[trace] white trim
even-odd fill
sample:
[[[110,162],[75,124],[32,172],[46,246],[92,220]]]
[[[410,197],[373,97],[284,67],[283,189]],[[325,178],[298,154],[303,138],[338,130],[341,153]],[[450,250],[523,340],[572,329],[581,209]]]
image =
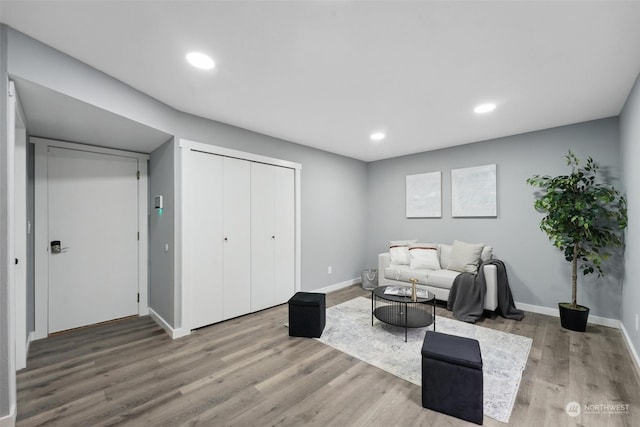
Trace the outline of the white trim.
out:
[[[34,309],[35,321],[34,327],[35,339],[42,339],[48,337],[48,244],[47,240],[48,236],[48,217],[47,210],[48,202],[47,179],[48,173],[47,150],[47,146],[43,144],[35,144],[35,161],[34,184],[35,189],[34,202],[34,222],[35,226],[34,245],[35,270],[34,275],[35,286],[34,295],[35,305]]]
[[[1,131],[6,132],[6,142],[4,163],[0,165],[0,169],[5,168],[6,188],[6,225],[7,229],[2,244],[6,245],[5,259],[0,262],[6,263],[7,271],[7,295],[6,308],[7,324],[2,326],[6,329],[7,360],[5,361],[8,369],[6,381],[7,385],[5,398],[11,406],[11,412],[13,416],[9,421],[15,422],[16,388],[16,324],[16,289],[14,264],[15,254],[15,160],[14,156],[15,148],[16,102],[13,83],[6,80],[8,90],[6,118],[7,128]]]
[[[187,329],[183,328],[179,328],[175,329],[170,326],[168,322],[167,322],[157,313],[151,308],[149,308],[148,311],[149,316],[173,339],[175,339],[190,335],[191,331]]]
[[[31,137],[30,142],[35,144],[35,249],[35,340],[48,337],[48,252],[49,248],[48,231],[48,147],[54,147],[94,153],[111,155],[137,159],[140,178],[137,182],[138,188],[138,228],[140,232],[140,238],[138,242],[138,291],[140,295],[140,301],[138,305],[138,315],[148,315],[148,167],[149,155],[121,150],[99,147],[35,137]]]
[[[559,313],[558,308],[551,308],[547,307],[528,304],[524,303],[516,302],[516,307],[519,309],[535,313],[547,315],[555,317],[559,317]],[[596,325],[604,326],[618,329],[620,326],[620,321],[616,319],[607,318],[598,316],[589,315],[588,319],[588,323]]]
[[[0,417],[0,427],[14,427],[16,422],[16,407],[15,403],[11,404],[11,405],[9,414],[3,417]]]
[[[634,367],[638,378],[640,378],[640,358],[634,346],[623,322],[620,322],[620,327],[624,340],[634,364]]]
[[[236,150],[188,140],[184,139],[179,139],[179,147],[189,149],[194,151],[198,151],[246,160],[278,166],[290,168],[298,170],[303,169],[301,164],[284,160]]]
[[[180,313],[175,315],[174,323],[181,328],[190,330],[192,325],[190,314],[191,292],[189,274],[189,269],[185,268],[184,261],[189,259],[189,235],[191,231],[182,213],[185,208],[185,200],[189,200],[191,190],[185,187],[185,174],[184,161],[189,157],[184,154],[193,151],[201,152],[294,169],[295,215],[294,291],[299,291],[301,287],[301,175],[302,165],[294,162],[197,142],[185,139],[179,139],[176,148],[174,169],[176,177],[175,187],[175,236],[181,236],[175,239],[174,249],[175,263],[175,307],[180,307]]]
[[[309,291],[310,292],[327,293],[332,292],[346,288],[356,284],[360,284],[363,280],[360,278],[355,278],[345,281],[341,282],[321,288]]]
[[[48,147],[56,147],[88,152],[135,158],[143,160],[148,160],[150,155],[141,153],[127,151],[83,144],[36,137],[30,137],[30,142],[36,145],[43,144]]]
[[[26,193],[27,183],[27,149],[26,132],[19,102],[13,81],[9,81],[9,95],[13,104],[14,125],[13,134],[13,141],[8,141],[9,144],[14,144],[14,189],[13,193],[14,233],[14,258],[20,261],[17,265],[11,263],[13,270],[14,291],[15,359],[15,367],[16,371],[26,368],[27,355],[26,350],[27,340],[26,311],[27,299],[26,295],[27,283],[27,205]]]
[[[138,158],[138,170],[140,174],[138,184],[138,227],[139,233],[138,256],[138,289],[139,295],[138,312],[139,316],[148,315],[148,290],[149,284],[148,280],[149,270],[148,266],[149,264],[148,251],[149,247],[148,242],[148,193],[149,189],[148,178],[148,160],[144,159]]]
[[[27,338],[26,348],[26,352],[28,358],[28,356],[31,343],[35,340],[35,331],[30,331]]]

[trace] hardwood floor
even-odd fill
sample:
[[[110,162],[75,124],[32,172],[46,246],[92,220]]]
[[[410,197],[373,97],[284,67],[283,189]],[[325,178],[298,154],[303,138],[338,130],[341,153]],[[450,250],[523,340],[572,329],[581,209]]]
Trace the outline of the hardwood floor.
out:
[[[31,346],[27,369],[18,373],[18,426],[49,425],[72,426],[140,425],[163,426],[195,425],[216,426],[455,426],[474,425],[421,407],[421,388],[312,339],[290,338],[284,324],[287,320],[287,305],[274,308],[197,330],[191,336],[172,340],[147,316],[70,332],[34,342]],[[586,333],[571,332],[560,328],[558,318],[530,313],[520,322],[500,318],[485,319],[478,325],[533,338],[533,344],[509,425],[521,426],[640,426],[640,385],[620,330],[590,325]],[[327,295],[328,306],[367,294],[358,285]],[[571,401],[579,402],[582,413],[574,418],[568,416],[564,407]],[[628,411],[609,413],[600,405],[628,404]],[[485,416],[484,426],[505,425]],[[437,315],[452,317],[444,308],[438,306]]]

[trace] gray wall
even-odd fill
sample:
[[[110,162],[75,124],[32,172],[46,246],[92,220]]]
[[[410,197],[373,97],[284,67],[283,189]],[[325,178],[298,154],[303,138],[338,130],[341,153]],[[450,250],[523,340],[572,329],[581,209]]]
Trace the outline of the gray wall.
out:
[[[174,171],[173,138],[151,153],[149,164],[150,189],[149,220],[149,306],[164,319],[173,326],[174,322],[174,219],[175,206],[174,201]],[[154,195],[163,195],[163,211],[160,216],[153,208],[153,199]],[[165,244],[169,244],[169,250],[165,252]]]
[[[301,179],[302,271],[301,286],[303,290],[312,290],[359,277],[364,264],[362,248],[365,236],[367,176],[366,163],[360,161],[277,139],[232,126],[185,115],[182,120],[180,137],[196,141],[295,162],[302,164]],[[333,266],[333,275],[327,275],[327,266]]]
[[[181,118],[177,140],[182,138],[295,162],[302,164],[301,183],[301,289],[313,290],[358,278],[365,263],[362,247],[365,237],[367,174],[364,162],[325,152],[220,123],[184,114]],[[159,225],[154,224],[153,212],[150,224],[150,261],[151,265],[150,306],[175,328],[181,327],[181,291],[179,262],[174,263],[171,270],[161,264],[172,256],[163,252],[164,243],[168,243],[172,252],[180,235],[180,221],[175,206],[179,204],[180,150],[176,141],[171,151],[166,145],[151,153],[150,169],[151,185],[151,196],[161,193],[155,186],[162,185],[161,190],[171,195],[165,199],[165,215],[171,215],[171,220]],[[164,313],[170,314],[166,307],[171,300],[173,304],[173,315],[165,318]],[[327,266],[332,266],[332,275],[327,274]],[[175,260],[180,260],[180,253],[174,253]],[[157,230],[163,237],[154,235]]]
[[[365,163],[231,126],[179,112],[128,86],[13,29],[9,29],[9,72],[16,76],[157,129],[174,136],[291,161],[302,163],[302,237],[302,289],[311,290],[357,278],[365,264],[362,247],[365,237],[366,199],[367,180]],[[180,235],[178,212],[172,204],[166,203],[165,216],[175,215],[173,237],[163,217],[163,224],[150,224],[150,307],[160,314],[166,313],[173,327],[180,327],[180,302],[179,264],[173,264],[173,275],[165,262],[172,255],[163,253],[164,242],[169,243],[170,251],[176,248],[175,241]],[[167,175],[179,179],[179,151],[173,143],[174,154],[170,150],[151,153],[150,186],[161,185],[160,190],[168,190]],[[174,182],[174,201],[179,204],[179,182]],[[333,275],[327,275],[327,266],[333,266]],[[169,314],[168,301],[172,301],[173,315]],[[174,171],[169,170],[173,155]],[[157,173],[162,174],[157,181],[153,175]],[[153,227],[161,234],[157,237]],[[151,196],[156,193],[153,186]]]
[[[620,118],[620,132],[623,175],[628,204],[628,215],[629,221],[626,236],[625,267],[621,319],[637,353],[640,353],[640,333],[636,328],[635,318],[640,312],[640,284],[638,280],[640,276],[640,168],[637,163],[640,158],[640,76],[639,76],[628,98]]]
[[[10,415],[12,402],[9,396],[10,387],[16,378],[12,372],[9,356],[15,349],[15,345],[9,342],[9,314],[10,310],[8,272],[9,267],[8,262],[8,247],[7,243],[8,227],[7,223],[9,208],[7,173],[8,169],[7,148],[7,134],[6,129],[8,128],[7,113],[7,27],[0,23],[0,130],[0,187],[0,418]]]
[[[367,264],[373,264],[378,253],[387,250],[388,240],[412,238],[427,242],[451,243],[454,239],[472,242],[482,242],[495,247],[495,256],[506,263],[514,299],[518,302],[548,307],[556,307],[557,302],[570,300],[570,267],[559,250],[553,247],[538,227],[542,215],[533,210],[534,190],[524,182],[533,174],[554,175],[568,172],[564,157],[570,148],[582,159],[591,156],[602,166],[605,172],[615,178],[619,177],[620,161],[617,118],[606,119],[492,140],[370,163],[368,167],[369,188],[367,238]],[[453,169],[497,163],[498,218],[451,218],[451,198],[450,171]],[[439,219],[405,219],[405,175],[442,170],[443,217]],[[589,306],[593,315],[616,319],[620,317],[621,291],[621,265],[618,258],[609,275],[601,280],[592,275],[586,278],[580,277],[578,293],[579,303]]]

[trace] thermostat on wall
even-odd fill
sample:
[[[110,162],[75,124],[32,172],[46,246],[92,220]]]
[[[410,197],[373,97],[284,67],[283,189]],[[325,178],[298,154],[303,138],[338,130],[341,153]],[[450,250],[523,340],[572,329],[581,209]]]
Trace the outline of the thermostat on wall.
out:
[[[155,196],[154,197],[154,209],[158,210],[163,209],[163,196],[161,195],[157,195]]]

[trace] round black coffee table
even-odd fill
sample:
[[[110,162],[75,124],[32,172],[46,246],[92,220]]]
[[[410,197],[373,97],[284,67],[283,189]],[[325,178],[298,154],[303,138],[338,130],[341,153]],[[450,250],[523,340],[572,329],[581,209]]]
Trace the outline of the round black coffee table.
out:
[[[372,327],[374,323],[374,317],[385,323],[405,328],[405,343],[407,340],[407,329],[412,328],[425,327],[433,324],[435,332],[435,306],[436,299],[433,293],[426,291],[426,296],[418,297],[416,301],[412,301],[409,287],[393,286],[381,286],[372,290]],[[386,293],[387,288],[400,288],[400,290],[408,290],[408,296],[390,294]]]

